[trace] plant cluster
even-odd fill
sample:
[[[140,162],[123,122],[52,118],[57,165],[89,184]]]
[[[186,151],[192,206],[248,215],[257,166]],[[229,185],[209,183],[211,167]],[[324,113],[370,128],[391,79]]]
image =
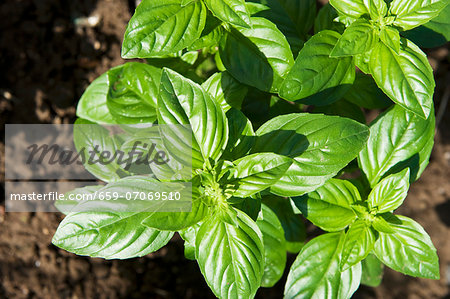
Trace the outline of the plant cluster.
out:
[[[260,287],[270,287],[277,283],[285,270],[287,252],[299,254],[289,271],[284,294],[286,298],[350,298],[361,283],[373,286],[380,284],[384,265],[407,275],[439,279],[439,265],[436,250],[424,229],[412,219],[394,213],[406,198],[410,184],[418,179],[428,163],[434,141],[435,123],[433,103],[434,83],[433,72],[424,53],[413,41],[414,31],[428,26],[448,39],[449,0],[332,0],[317,12],[316,0],[143,0],[128,24],[122,47],[123,58],[143,58],[145,62],[130,62],[113,68],[92,83],[81,98],[77,111],[78,124],[119,124],[123,126],[139,124],[187,125],[192,131],[192,170],[187,177],[179,176],[179,165],[187,155],[180,150],[175,156],[181,160],[166,168],[126,169],[119,163],[85,166],[89,171],[108,184],[72,191],[76,193],[91,193],[99,190],[119,192],[167,190],[167,182],[189,181],[192,185],[192,210],[188,212],[148,212],[92,211],[68,212],[52,240],[55,245],[77,254],[110,259],[125,259],[146,255],[166,245],[176,231],[185,240],[185,257],[196,261],[211,290],[218,298],[253,298]],[[137,140],[159,140],[159,146],[174,149],[163,136],[153,136],[144,129],[131,135],[106,140],[100,128],[74,134],[77,147],[99,145],[114,150],[123,149]],[[325,232],[307,242],[303,217]],[[384,110],[368,128],[362,108]],[[350,172],[355,179],[343,179]]]

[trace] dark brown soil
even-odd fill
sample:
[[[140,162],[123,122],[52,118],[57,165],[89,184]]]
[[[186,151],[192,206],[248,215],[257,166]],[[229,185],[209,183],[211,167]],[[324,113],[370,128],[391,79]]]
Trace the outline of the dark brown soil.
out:
[[[129,0],[90,0],[68,1],[44,0],[3,0],[0,5],[0,113],[2,136],[5,123],[71,123],[75,118],[75,106],[83,91],[90,82],[110,67],[123,63],[120,54],[121,41],[126,24],[131,15]],[[177,236],[164,249],[143,258],[124,261],[110,261],[80,257],[66,252],[51,245],[51,238],[63,216],[57,214],[21,213],[6,213],[0,205],[0,298],[213,298],[202,277],[195,262],[185,260],[183,256],[183,243]],[[412,278],[387,270],[382,285],[378,288],[361,287],[354,298],[450,298],[450,116],[449,106],[440,124],[430,165],[420,180],[414,184],[404,206],[398,212],[412,217],[425,227],[438,250],[441,269],[441,280],[437,281]],[[448,47],[430,51],[431,59],[438,81],[438,90],[436,94],[436,108],[438,112],[444,88],[449,85],[449,56]],[[283,280],[273,289],[262,289],[258,294],[258,298],[280,298],[283,290]],[[92,27],[83,25],[83,17],[98,17],[98,23]],[[1,154],[4,149],[3,136],[0,146]],[[0,181],[4,181],[3,170],[0,175]],[[5,163],[0,153],[0,164]]]

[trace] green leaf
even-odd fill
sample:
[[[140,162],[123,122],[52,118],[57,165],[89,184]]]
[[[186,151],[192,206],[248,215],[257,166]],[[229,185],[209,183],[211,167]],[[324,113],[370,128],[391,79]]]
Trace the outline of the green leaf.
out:
[[[254,144],[255,140],[255,133],[252,124],[248,118],[240,111],[236,109],[232,108],[226,114],[228,119],[229,131],[229,138],[227,146],[223,155],[223,159],[235,160],[246,155],[250,151]]]
[[[75,207],[79,204],[79,201],[75,200],[71,200],[69,196],[84,195],[91,195],[105,186],[101,185],[91,185],[84,187],[75,189],[64,194],[64,200],[59,200],[54,203],[55,207],[62,213],[66,215],[68,215],[73,209]]]
[[[265,6],[265,9],[256,14],[257,17],[263,17],[273,22],[284,35],[285,35],[291,46],[292,51],[296,54],[301,48],[314,22],[316,7],[316,1],[312,0],[301,1],[289,0],[251,0]]]
[[[352,208],[351,205],[362,200],[357,189],[354,185],[347,181],[335,179],[330,179],[320,188],[301,197],[297,197],[293,198],[294,203],[304,216],[315,225],[326,231],[333,232],[342,230],[352,223],[357,217]]]
[[[76,113],[78,117],[88,120],[95,123],[104,124],[112,124],[116,123],[116,122],[113,116],[109,111],[107,105],[107,95],[109,88],[107,73],[105,73],[93,81],[85,91],[82,96],[77,106]]]
[[[324,30],[330,30],[335,31],[341,33],[343,33],[345,29],[344,25],[334,20],[338,17],[338,14],[334,7],[329,4],[329,2],[323,6],[319,11],[315,20],[314,29],[314,33],[317,33]]]
[[[387,234],[391,234],[395,232],[394,228],[391,225],[386,219],[392,218],[396,218],[391,214],[387,214],[389,215],[383,214],[379,215],[378,215],[372,219],[372,224],[373,228],[379,232],[385,233]]]
[[[403,216],[397,216],[401,223],[390,223],[395,231],[393,234],[380,233],[380,237],[375,244],[374,252],[379,260],[392,269],[410,276],[434,279],[439,279],[439,263],[435,248],[432,243],[429,236],[421,226],[411,219]]]
[[[287,257],[285,248],[286,246],[286,242],[282,226],[275,213],[266,205],[262,205],[262,208],[260,216],[256,222],[263,235],[264,251],[265,252],[264,259],[265,261],[264,274],[262,278],[262,287],[273,287],[282,277],[286,264]]]
[[[214,100],[218,102],[224,111],[225,113],[232,108],[241,109],[242,103],[248,91],[248,88],[237,81],[227,72],[222,72],[215,74],[202,84],[202,86],[211,96]]]
[[[220,46],[220,57],[224,65],[231,75],[241,82],[248,85],[253,86],[263,91],[276,92],[281,84],[284,78],[294,62],[293,56],[288,43],[284,36],[273,23],[263,18],[251,17],[253,28],[251,29],[241,28],[230,28],[228,32],[221,41]]]
[[[370,71],[378,86],[395,102],[406,109],[424,118],[428,118],[432,108],[435,83],[432,69],[425,54],[415,45],[411,41],[404,40],[398,55],[392,49],[380,42],[375,47],[372,51],[370,62]]]
[[[407,2],[400,0],[395,0],[391,3],[390,10],[391,14],[396,16],[395,20],[393,24],[396,26],[403,28],[403,30],[408,30],[426,23],[435,17],[448,5],[448,1],[444,0],[412,0]]]
[[[119,146],[113,136],[110,136],[109,130],[99,125],[79,118],[75,123],[73,130],[73,138],[74,144],[86,170],[102,181],[111,182],[118,180],[123,176],[129,173],[118,164],[118,158],[115,154]]]
[[[343,248],[342,256],[342,260],[340,266],[343,271],[357,264],[366,257],[372,250],[374,246],[377,237],[374,230],[369,226],[362,220],[358,220],[350,225],[349,229],[346,233]]]
[[[355,69],[352,57],[339,58],[329,57],[340,36],[339,34],[333,31],[326,30],[320,32],[312,37],[304,46],[297,58],[294,65],[282,85],[279,93],[282,98],[292,101],[304,99],[302,103],[317,105],[326,105],[338,100],[343,96],[355,79]]]
[[[304,245],[306,237],[306,230],[305,225],[300,215],[294,213],[293,208],[289,199],[283,198],[276,196],[272,195],[268,195],[263,197],[263,203],[267,206],[271,208],[277,216],[282,225],[286,242],[286,248],[288,252],[294,253],[298,253]]]
[[[250,19],[250,15],[247,9],[245,4],[245,0],[205,0],[205,2],[210,11],[219,19],[225,22],[233,25],[240,26],[247,28],[252,28],[252,23]]]
[[[191,51],[218,46],[221,39],[225,32],[221,21],[210,14],[207,14],[205,26],[202,32],[200,37],[192,44],[188,48],[189,51]]]
[[[398,30],[394,28],[389,26],[384,26],[380,32],[380,40],[387,46],[393,50],[396,54],[400,54],[400,34]]]
[[[210,158],[216,160],[220,157],[227,143],[228,133],[228,126],[226,117],[224,112],[218,104],[210,98],[209,94],[202,89],[199,85],[168,69],[164,69],[161,81],[160,95],[158,101],[158,122],[161,124],[175,124],[190,125],[193,134],[192,145],[192,164],[193,168],[202,168],[204,162]],[[188,142],[181,139],[180,142]],[[182,146],[179,148],[187,148]]]
[[[60,224],[51,242],[56,246],[79,255],[86,255],[92,257],[99,257],[107,259],[125,259],[143,256],[155,251],[166,245],[173,236],[173,232],[164,232],[149,228],[140,223],[146,217],[146,213],[96,212],[80,212],[69,214]]]
[[[259,154],[255,154],[244,157],[234,162],[236,171],[234,175],[235,179],[237,179],[238,189],[235,191],[234,196],[241,197],[247,197],[264,190],[268,188],[278,181],[285,173],[293,162],[291,158],[271,153],[261,153]]]
[[[156,121],[156,110],[161,74],[161,69],[145,64],[134,62],[130,62],[116,68],[112,69],[107,72],[109,89],[107,96],[107,105],[108,109],[118,123],[123,124],[152,123]]]
[[[261,196],[258,194],[255,195],[244,199],[240,198],[241,201],[238,203],[232,206],[242,211],[249,216],[252,220],[256,221],[258,218],[261,211]],[[233,198],[233,200],[240,200],[237,198]]]
[[[384,268],[383,264],[378,260],[374,254],[369,254],[362,262],[362,271],[361,284],[368,285],[366,286],[376,287],[380,285],[382,280]]]
[[[370,13],[365,5],[366,0],[329,0],[330,4],[341,14],[354,18],[359,18],[365,14],[369,14]]]
[[[372,24],[368,21],[364,19],[360,19],[351,24],[344,32],[338,41],[330,54],[331,57],[353,56],[355,55],[364,53],[371,49],[377,40],[378,39],[377,34]]]
[[[340,100],[329,105],[314,108],[313,113],[322,113],[326,115],[339,116],[352,119],[364,124],[366,123],[365,115],[364,114],[360,107],[352,103],[345,100]]]
[[[369,109],[382,109],[392,105],[392,102],[383,92],[376,84],[372,77],[361,73],[357,73],[355,81],[352,86],[349,90],[344,97],[346,100],[361,107]]]
[[[201,225],[196,238],[196,255],[199,266],[204,277],[209,286],[217,297],[222,298],[253,298],[258,288],[260,287],[264,270],[264,253],[263,236],[255,222],[242,212],[234,210],[237,215],[238,225],[234,226],[221,221],[219,217],[211,217]]]
[[[305,245],[305,246],[297,257],[290,270],[287,280],[284,294],[286,298],[350,298],[358,287],[361,275],[361,268],[360,264],[342,273],[340,272],[339,267],[340,258],[344,236],[344,233],[328,233],[315,238]]]
[[[192,226],[178,232],[183,240],[184,240],[184,254],[187,259],[191,260],[195,260],[195,241],[197,233],[201,225],[201,223],[199,223]]]
[[[373,49],[372,49],[367,52],[362,54],[359,54],[354,57],[355,59],[355,64],[358,68],[360,70],[365,74],[370,74],[370,68],[369,63],[370,65],[370,59]]]
[[[285,115],[274,118],[263,125],[257,132],[257,139],[251,153],[270,152],[291,157],[294,162],[284,176],[269,190],[273,193],[282,196],[299,196],[312,191],[323,185],[326,181],[334,176],[351,161],[355,158],[366,142],[369,132],[366,126],[355,121],[339,117],[302,113]]]
[[[387,15],[388,10],[388,6],[384,0],[363,0],[365,6],[372,20],[380,20]]]
[[[432,48],[437,47],[443,45],[450,40],[450,5],[447,5],[445,9],[443,9],[439,15],[427,23],[421,26],[409,31],[403,33],[404,36],[412,41],[417,45],[422,48]]]
[[[122,48],[122,58],[146,58],[175,53],[189,46],[200,37],[205,25],[207,9],[202,1],[193,1],[183,6],[182,0],[167,0],[163,1],[143,0],[136,10],[127,27]]]
[[[407,111],[398,106],[394,106],[384,113],[371,124],[371,134],[366,147],[361,152],[358,159],[360,167],[366,176],[372,188],[385,176],[391,173],[396,173],[407,167],[410,168],[412,182],[418,179],[428,163],[434,141],[435,123],[434,112],[427,121]]]
[[[408,167],[406,169],[398,173],[389,176],[379,182],[371,192],[368,197],[368,202],[369,208],[377,210],[377,213],[391,212],[401,206],[405,198],[406,198],[409,187],[410,175],[410,171]]]

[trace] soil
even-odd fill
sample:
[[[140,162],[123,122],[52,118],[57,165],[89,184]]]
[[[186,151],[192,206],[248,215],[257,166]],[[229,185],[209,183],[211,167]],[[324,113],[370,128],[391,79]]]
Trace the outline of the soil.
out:
[[[58,1],[54,0],[3,0],[0,5],[0,67],[0,107],[2,138],[0,144],[0,164],[4,164],[4,123],[72,123],[75,118],[75,106],[83,91],[90,82],[111,67],[123,63],[120,54],[121,41],[134,1],[102,0]],[[184,260],[182,240],[176,235],[166,248],[142,258],[122,261],[108,261],[77,256],[59,249],[51,244],[51,238],[62,218],[60,214],[44,213],[6,213],[0,204],[0,298],[213,298],[195,262]],[[437,76],[436,111],[444,114],[439,125],[436,141],[430,164],[420,180],[414,184],[405,203],[398,212],[413,218],[421,224],[431,236],[440,256],[441,280],[435,281],[408,277],[387,269],[381,286],[377,288],[361,287],[353,298],[450,298],[450,106],[441,105],[445,87],[449,85],[449,49],[445,47],[429,51],[431,62]],[[261,289],[258,293],[258,298],[281,298],[285,278],[272,289]],[[0,181],[4,182],[4,174],[1,170]],[[289,256],[290,264],[295,257]],[[4,194],[2,185],[0,194]]]

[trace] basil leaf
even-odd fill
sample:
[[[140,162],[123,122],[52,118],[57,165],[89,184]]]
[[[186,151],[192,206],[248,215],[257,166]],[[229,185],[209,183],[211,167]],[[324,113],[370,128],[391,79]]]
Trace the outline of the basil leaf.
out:
[[[364,53],[371,49],[377,40],[378,39],[377,34],[374,28],[370,22],[364,19],[360,19],[351,24],[344,32],[338,41],[330,54],[330,57],[355,56],[353,55]]]
[[[407,2],[399,0],[395,0],[391,3],[390,10],[391,14],[396,16],[395,20],[393,24],[396,26],[403,28],[403,30],[408,30],[426,23],[435,17],[448,5],[448,1],[444,0],[412,0]]]
[[[205,6],[202,1],[193,1],[183,6],[182,0],[167,0],[161,1],[143,0],[136,10],[127,27],[122,48],[122,58],[146,58],[175,53],[189,46],[200,37],[205,25],[207,11]]]
[[[251,149],[255,141],[255,135],[252,124],[242,112],[236,109],[232,108],[226,114],[228,119],[229,131],[229,138],[227,146],[223,155],[223,159],[235,160],[246,155]]]
[[[397,216],[401,224],[389,223],[394,228],[395,232],[391,234],[380,233],[380,236],[374,247],[374,252],[379,260],[389,267],[397,271],[412,276],[433,279],[439,279],[439,264],[436,250],[431,241],[429,236],[421,226],[411,219],[403,216]]]
[[[326,105],[338,100],[343,96],[355,79],[355,69],[352,57],[337,58],[329,57],[340,36],[339,34],[333,31],[326,30],[320,32],[312,37],[304,46],[297,58],[294,65],[283,83],[280,89],[279,95],[283,98],[291,101],[295,101],[308,98],[301,103],[319,105]]]
[[[316,1],[310,0],[303,1],[287,0],[251,0],[264,5],[267,8],[254,15],[258,17],[263,17],[273,22],[284,35],[285,35],[291,46],[292,51],[296,54],[301,48],[314,22],[316,7]]]
[[[401,172],[388,176],[378,183],[368,196],[368,204],[370,209],[376,209],[378,213],[390,212],[393,211],[402,205],[403,202],[406,197],[409,188],[410,172],[409,168],[407,168]]]
[[[315,20],[314,28],[314,32],[315,34],[321,31],[326,30],[330,30],[335,31],[341,33],[343,33],[345,29],[344,25],[340,23],[335,21],[335,20],[338,16],[338,14],[334,7],[329,4],[329,2],[323,6],[319,11]]]
[[[197,233],[201,225],[201,222],[178,232],[183,240],[184,240],[184,254],[186,258],[190,260],[194,260],[196,259],[195,254],[195,241]]]
[[[51,242],[56,246],[79,255],[86,255],[92,257],[99,257],[107,259],[125,259],[143,256],[155,251],[166,245],[173,236],[173,232],[164,232],[149,228],[142,225],[141,221],[146,217],[146,213],[94,212],[70,213],[60,224]]]
[[[342,258],[340,266],[343,271],[357,264],[366,257],[372,251],[377,237],[374,230],[369,226],[362,220],[358,220],[349,226],[349,230],[346,232],[345,237],[342,254]]]
[[[250,19],[250,15],[247,9],[245,4],[245,0],[205,0],[205,2],[210,11],[219,19],[225,22],[233,25],[240,26],[247,28],[251,28],[252,24]]]
[[[410,168],[412,182],[418,179],[428,163],[434,142],[435,120],[433,112],[427,121],[407,111],[398,106],[394,106],[384,113],[373,122],[370,127],[371,133],[367,145],[359,155],[358,161],[361,169],[367,178],[372,188],[387,174],[398,172],[406,167]]]
[[[282,226],[284,233],[284,237],[286,241],[286,248],[288,252],[294,253],[298,253],[304,245],[306,238],[306,230],[305,225],[300,215],[294,213],[293,208],[289,199],[283,198],[276,196],[272,195],[268,195],[263,197],[263,203],[272,209],[277,216]]]
[[[262,287],[272,287],[280,280],[283,274],[286,264],[287,257],[285,248],[286,246],[286,242],[282,226],[275,213],[266,205],[262,205],[261,213],[256,223],[261,231],[263,236],[264,249],[264,273],[262,279]]]
[[[77,206],[78,205],[80,201],[76,200],[71,200],[69,196],[83,195],[88,194],[93,196],[92,194],[104,187],[103,185],[92,185],[84,187],[75,189],[64,194],[64,200],[59,200],[54,203],[54,206],[62,213],[66,215],[70,214],[72,212],[73,208]],[[71,197],[74,198],[76,197]]]
[[[365,5],[366,0],[329,0],[330,4],[341,14],[354,18],[360,18],[362,15],[370,13]]]
[[[211,217],[201,225],[196,237],[196,257],[201,271],[209,286],[217,297],[222,298],[253,298],[257,290],[261,284],[261,280],[264,272],[264,252],[263,237],[257,225],[244,213],[235,209],[234,211],[237,215],[237,227],[224,222],[218,217]]]
[[[291,158],[271,153],[261,153],[244,157],[234,162],[236,171],[234,175],[237,180],[238,187],[233,196],[242,197],[247,197],[266,189],[278,181],[288,169],[292,163],[292,159]]]
[[[215,74],[202,84],[202,87],[210,94],[213,99],[217,101],[225,112],[226,112],[232,108],[241,109],[242,103],[248,91],[248,88],[237,81],[227,72],[222,72]]]
[[[388,234],[391,234],[395,232],[394,228],[393,228],[387,220],[390,218],[396,219],[396,217],[389,213],[386,215],[384,214],[378,215],[372,220],[372,224],[373,228],[380,232]]]
[[[385,26],[380,32],[380,40],[387,46],[393,50],[396,54],[400,54],[400,34],[398,30],[394,28],[389,26]]]
[[[361,274],[361,267],[359,264],[352,268],[342,273],[339,269],[340,256],[344,237],[344,233],[328,233],[315,238],[308,242],[297,257],[290,270],[287,280],[284,294],[286,298],[350,298],[358,287]]]
[[[350,205],[362,200],[357,189],[354,185],[347,181],[335,179],[331,179],[315,191],[299,197],[293,198],[294,203],[304,216],[315,225],[326,231],[332,232],[339,231],[345,228],[356,219],[356,215]]]
[[[361,263],[362,267],[362,271],[361,284],[368,285],[366,286],[376,287],[380,285],[382,280],[384,269],[384,265],[377,259],[375,255],[371,253]]]
[[[188,48],[189,51],[193,51],[198,50],[204,48],[214,47],[218,45],[221,39],[225,32],[221,21],[210,14],[208,14],[206,18],[205,26],[202,32],[200,37],[192,44]]]
[[[216,160],[220,157],[227,143],[228,133],[228,126],[225,114],[218,104],[210,98],[209,94],[203,90],[200,86],[176,73],[168,69],[164,69],[161,81],[160,95],[158,101],[158,122],[161,124],[174,124],[191,125],[193,135],[192,146],[192,164],[193,168],[202,168],[204,162],[210,158]],[[180,146],[180,148],[186,148],[186,146]],[[182,140],[179,142],[187,142]]]
[[[365,74],[370,74],[370,69],[369,62],[370,64],[370,59],[373,49],[370,49],[368,52],[361,54],[356,55],[355,58],[355,64],[358,68],[360,70]]]
[[[107,73],[105,73],[93,81],[85,91],[82,96],[77,106],[76,113],[78,117],[88,120],[95,123],[104,124],[115,124],[116,122],[113,116],[110,112],[107,106],[107,95],[109,88]]]
[[[108,83],[110,87],[107,96],[107,105],[108,109],[118,123],[125,124],[152,123],[156,121],[156,110],[161,74],[161,69],[145,64],[135,62],[131,62],[107,71],[108,79]]]
[[[387,3],[383,0],[363,0],[365,6],[369,13],[372,20],[379,20],[386,16],[388,11]]]
[[[338,101],[326,106],[317,107],[312,111],[315,113],[322,113],[326,115],[339,116],[352,119],[361,123],[365,124],[366,122],[365,116],[363,112],[360,107],[352,103],[345,100],[340,100]]]
[[[250,217],[253,221],[257,220],[261,211],[261,198],[258,193],[254,196],[243,199],[238,203],[232,206],[242,211]],[[234,197],[233,200],[235,200]]]
[[[344,97],[346,100],[361,107],[369,109],[380,109],[385,108],[392,105],[392,101],[385,95],[381,89],[379,89],[372,77],[361,73],[357,73],[355,81],[352,86],[349,90]],[[337,104],[343,100],[336,102]]]
[[[369,135],[367,127],[355,121],[338,117],[313,114],[302,113],[285,115],[274,118],[263,125],[257,132],[257,139],[251,153],[266,152],[275,153],[293,158],[294,162],[284,176],[269,190],[273,193],[282,196],[299,196],[312,191],[323,185],[326,181],[334,176],[354,158],[364,145]]]
[[[239,28],[231,28],[221,41],[220,46],[220,57],[224,65],[230,74],[239,81],[243,83],[257,88],[263,91],[276,92],[281,84],[284,78],[294,62],[293,56],[288,43],[285,37],[272,22],[263,18],[251,17],[253,29]]]
[[[411,41],[405,40],[398,55],[392,50],[381,42],[376,45],[372,52],[370,60],[370,71],[378,86],[395,102],[406,109],[424,118],[428,118],[432,109],[433,101],[433,96],[435,84],[432,69],[425,54],[415,45]]]

